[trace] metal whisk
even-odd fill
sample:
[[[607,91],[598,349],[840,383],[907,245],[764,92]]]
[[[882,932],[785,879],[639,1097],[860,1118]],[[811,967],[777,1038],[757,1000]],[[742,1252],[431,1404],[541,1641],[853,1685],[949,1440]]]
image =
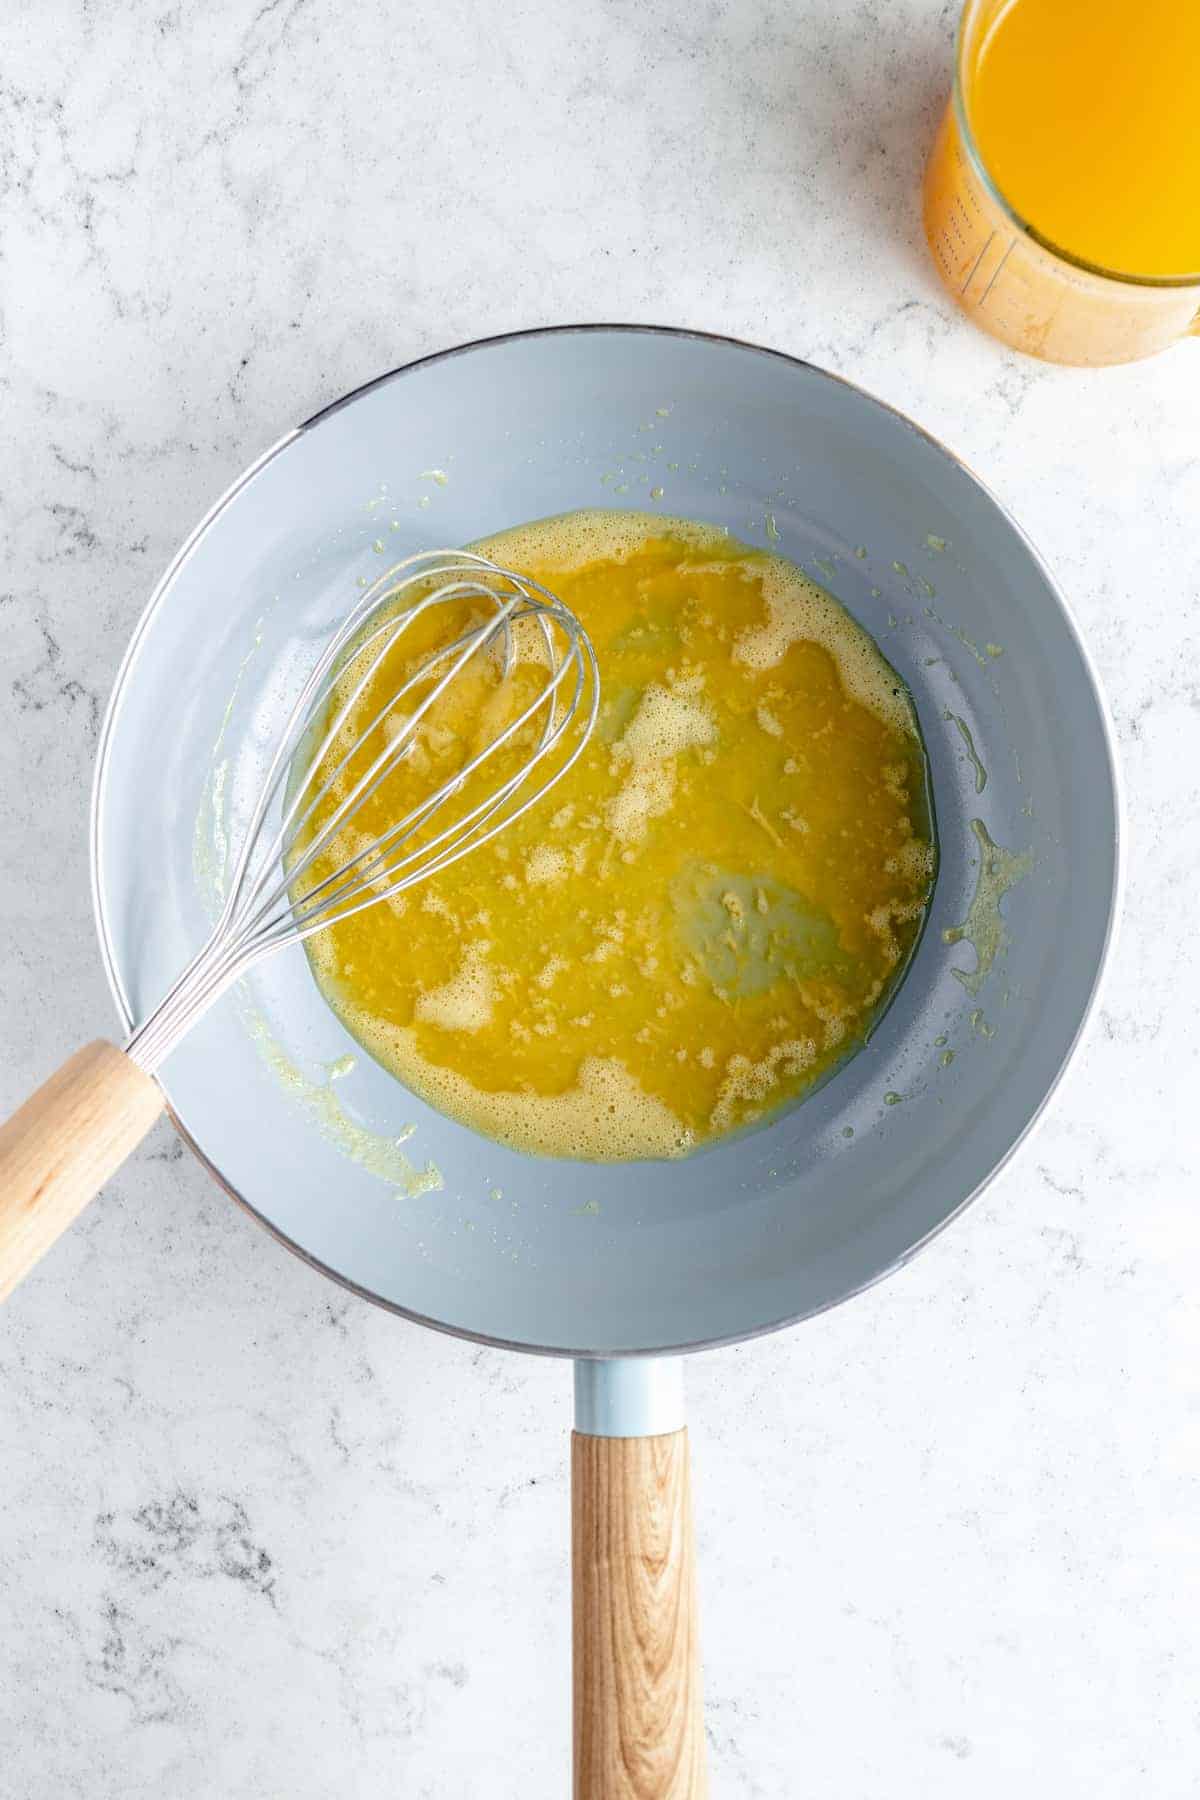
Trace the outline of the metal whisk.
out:
[[[295,702],[267,772],[232,870],[227,899],[211,935],[151,1015],[135,1029],[124,1047],[129,1058],[148,1074],[157,1068],[211,1004],[258,961],[437,873],[513,824],[565,774],[583,750],[596,719],[600,688],[593,646],[577,617],[540,583],[471,552],[442,550],[413,555],[383,574],[368,588],[326,647]],[[506,680],[514,669],[516,626],[530,621],[544,654],[544,678],[532,699],[470,758],[331,873],[316,879],[314,867],[392,770],[411,752],[423,720],[473,659],[492,657]],[[385,658],[418,618],[436,608],[474,601],[488,609],[485,618],[421,658],[346,749],[340,740],[348,719]],[[531,723],[536,740],[517,768],[458,811],[453,804],[476,773]],[[318,809],[344,776],[349,788],[306,838]],[[404,703],[427,684],[410,714]],[[369,747],[365,766],[346,773]]]
[[[593,646],[575,616],[541,584],[467,551],[433,551],[409,558],[373,582],[331,640],[301,690],[274,753],[232,869],[228,897],[208,940],[122,1050],[101,1039],[86,1045],[63,1064],[0,1128],[0,1300],[4,1299],[138,1143],[165,1107],[165,1095],[151,1074],[213,1002],[256,962],[440,871],[514,822],[566,773],[583,750],[598,715],[599,683]],[[486,659],[512,717],[492,719],[502,708],[481,707],[470,751],[404,813],[324,875],[317,864],[340,855],[340,835],[392,770],[414,751],[424,721],[430,743],[439,723],[429,715],[473,660]],[[469,624],[451,616],[444,642],[413,657],[375,715],[359,731],[354,710],[388,653],[424,614],[455,603],[469,603]],[[530,680],[506,686],[518,662],[537,670]],[[507,744],[511,755],[488,767]]]

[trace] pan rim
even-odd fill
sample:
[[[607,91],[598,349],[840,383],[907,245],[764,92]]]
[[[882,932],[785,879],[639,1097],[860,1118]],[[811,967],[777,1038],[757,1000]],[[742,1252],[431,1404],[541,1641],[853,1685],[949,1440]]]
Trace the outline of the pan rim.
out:
[[[1113,800],[1113,873],[1104,938],[1090,988],[1075,1031],[1040,1101],[1002,1157],[944,1218],[884,1268],[838,1296],[736,1333],[646,1348],[567,1347],[504,1338],[440,1320],[373,1292],[317,1258],[262,1214],[225,1176],[168,1105],[166,1110],[181,1138],[216,1183],[252,1219],[303,1262],[350,1293],[390,1313],[449,1336],[490,1347],[543,1356],[582,1360],[683,1355],[750,1341],[816,1317],[860,1295],[903,1268],[971,1206],[1025,1146],[1040,1123],[1093,1023],[1109,971],[1122,911],[1126,872],[1126,798],[1111,712],[1097,668],[1064,593],[1037,547],[1003,502],[962,458],[908,415],[843,376],[789,353],[736,337],[682,326],[610,322],[592,322],[536,327],[489,335],[402,363],[348,391],[282,435],[234,479],[184,540],[153,588],[120,661],[99,733],[89,809],[89,860],[92,903],[105,975],[126,1034],[135,1024],[120,975],[103,899],[100,824],[105,801],[109,754],[123,697],[147,634],[176,577],[209,530],[246,484],[304,433],[368,393],[423,368],[492,346],[541,338],[601,333],[657,336],[711,343],[768,357],[842,386],[905,425],[973,484],[990,502],[1023,546],[1054,597],[1096,702]]]

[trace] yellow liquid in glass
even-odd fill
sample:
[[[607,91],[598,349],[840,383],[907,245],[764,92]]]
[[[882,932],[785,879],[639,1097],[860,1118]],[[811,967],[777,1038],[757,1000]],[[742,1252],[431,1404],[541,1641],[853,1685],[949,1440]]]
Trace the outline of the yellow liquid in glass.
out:
[[[966,105],[971,132],[988,173],[1012,208],[1040,235],[1073,256],[1119,274],[1178,278],[1200,271],[1200,0],[1013,0],[986,30],[966,74]]]
[[[685,522],[597,511],[520,528],[476,547],[555,590],[588,628],[599,658],[603,698],[597,729],[581,759],[549,796],[497,839],[431,879],[308,940],[321,991],[355,1036],[406,1085],[460,1121],[522,1150],[603,1160],[676,1155],[760,1118],[806,1090],[861,1042],[904,971],[923,922],[935,867],[924,754],[908,692],[869,638],[837,602],[786,561]],[[521,662],[505,685],[477,668],[421,730],[417,751],[388,777],[317,872],[318,878],[467,759],[484,721],[489,734],[540,674]],[[374,716],[423,645],[405,631],[364,694],[350,730]]]

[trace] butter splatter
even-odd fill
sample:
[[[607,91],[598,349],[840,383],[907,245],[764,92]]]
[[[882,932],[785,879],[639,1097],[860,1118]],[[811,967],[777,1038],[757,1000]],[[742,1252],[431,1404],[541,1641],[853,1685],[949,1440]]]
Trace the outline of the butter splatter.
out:
[[[969,636],[966,632],[957,626],[950,626],[951,633],[969,652],[980,667],[986,668],[989,664],[989,658]]]
[[[324,1084],[315,1083],[302,1073],[275,1038],[263,1016],[244,998],[239,999],[239,1013],[259,1055],[288,1095],[307,1114],[325,1140],[373,1176],[392,1185],[404,1199],[444,1189],[444,1178],[432,1161],[420,1170],[401,1148],[414,1134],[415,1126],[407,1125],[394,1135],[379,1134],[348,1115],[336,1093],[332,1078]]]
[[[950,945],[964,941],[971,943],[976,955],[976,968],[970,971],[955,967],[951,972],[970,994],[977,995],[996,960],[1008,947],[1010,939],[1000,908],[1001,899],[1032,869],[1032,853],[1015,854],[997,845],[980,819],[972,819],[971,829],[979,845],[980,859],[976,890],[963,924],[943,930],[943,941]]]
[[[970,729],[961,717],[946,709],[943,717],[955,725],[963,741],[968,759],[973,767],[976,793],[981,793],[987,785],[987,772],[978,754]]]

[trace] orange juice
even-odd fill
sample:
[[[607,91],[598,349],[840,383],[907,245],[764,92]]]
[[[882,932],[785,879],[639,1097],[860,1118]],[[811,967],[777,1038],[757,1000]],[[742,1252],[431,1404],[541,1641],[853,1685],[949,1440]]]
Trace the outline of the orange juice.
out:
[[[953,92],[927,166],[924,196],[925,231],[941,280],[964,311],[985,330],[1013,347],[1048,360],[1092,366],[1132,361],[1155,353],[1200,328],[1200,0],[967,0],[959,29]]]
[[[1200,271],[1200,0],[1013,0],[982,38],[968,74],[967,115],[979,154],[1003,197],[1036,233],[1073,256],[1115,273],[1176,278]]]

